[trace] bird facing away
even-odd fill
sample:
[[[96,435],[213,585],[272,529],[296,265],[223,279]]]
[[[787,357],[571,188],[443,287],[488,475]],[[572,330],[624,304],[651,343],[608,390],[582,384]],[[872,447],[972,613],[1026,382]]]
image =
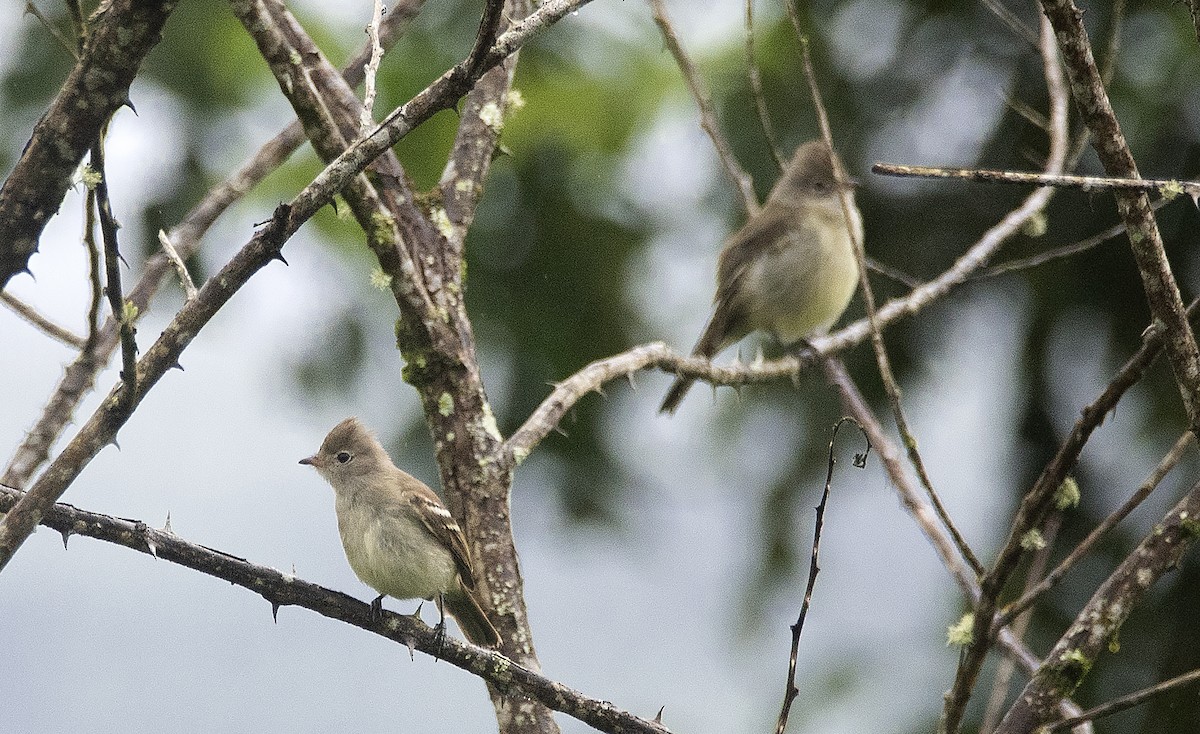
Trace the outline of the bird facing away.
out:
[[[436,599],[441,618],[438,629],[444,629],[444,613],[449,610],[469,641],[492,648],[499,644],[501,638],[476,599],[476,579],[467,542],[459,525],[434,492],[422,482],[396,467],[376,437],[355,418],[347,418],[330,431],[316,454],[298,462],[312,466],[333,487],[339,532],[349,564],[359,578],[380,594],[372,603],[372,613],[378,616],[384,595],[399,599]]]
[[[795,346],[812,335],[826,333],[844,312],[858,284],[858,271],[850,229],[861,244],[863,236],[861,217],[853,197],[853,189],[848,189],[850,220],[849,228],[843,213],[835,167],[845,170],[822,140],[810,140],[799,147],[771,191],[763,208],[727,239],[719,256],[714,310],[691,354],[710,358],[757,329],[769,333],[785,347]],[[659,409],[672,414],[692,384],[693,378],[677,377]]]

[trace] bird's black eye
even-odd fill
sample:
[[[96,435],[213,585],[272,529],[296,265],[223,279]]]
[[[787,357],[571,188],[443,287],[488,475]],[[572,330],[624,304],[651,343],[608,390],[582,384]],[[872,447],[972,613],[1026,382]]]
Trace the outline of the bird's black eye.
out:
[[[352,454],[346,451],[341,451],[336,454],[335,458],[339,464],[345,464],[349,462],[353,458]]]

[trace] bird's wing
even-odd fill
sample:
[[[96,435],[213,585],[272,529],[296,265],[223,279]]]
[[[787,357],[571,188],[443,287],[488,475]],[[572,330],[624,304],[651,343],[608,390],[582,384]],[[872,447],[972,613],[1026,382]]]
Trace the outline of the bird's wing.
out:
[[[745,271],[746,265],[773,247],[778,247],[793,222],[794,217],[782,216],[784,208],[770,202],[763,210],[748,219],[742,227],[728,238],[719,257],[717,276],[717,289],[714,301],[719,304],[736,296],[740,279]]]
[[[409,494],[408,499],[417,515],[430,533],[445,547],[450,551],[464,586],[471,590],[476,587],[470,552],[463,532],[455,519],[432,490],[421,484]]]

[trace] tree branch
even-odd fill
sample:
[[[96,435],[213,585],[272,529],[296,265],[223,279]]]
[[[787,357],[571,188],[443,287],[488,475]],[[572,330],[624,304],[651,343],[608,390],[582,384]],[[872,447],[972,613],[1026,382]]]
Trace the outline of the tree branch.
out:
[[[111,319],[88,338],[92,349],[86,349],[68,366],[36,423],[13,454],[0,481],[11,486],[24,487],[36,471],[49,457],[49,452],[73,417],[80,400],[93,389],[96,374],[109,360],[118,343],[118,320]],[[279,166],[305,139],[300,122],[294,121],[226,179],[212,188],[168,234],[181,258],[186,259],[198,251],[203,236],[222,213]],[[127,294],[127,300],[136,307],[139,317],[145,313],[171,267],[170,258],[161,252],[145,261],[141,278]],[[380,43],[386,48],[392,47],[425,0],[401,0],[387,16],[380,31]],[[89,224],[85,229],[85,238],[93,264],[93,312],[97,314],[100,300],[99,260]],[[342,75],[352,86],[362,82],[364,65],[369,57],[369,49],[363,48],[349,63]]]
[[[120,545],[240,586],[264,597],[271,605],[274,616],[282,606],[299,606],[436,657],[479,677],[507,693],[525,695],[599,730],[612,733],[667,734],[668,730],[660,724],[640,718],[619,709],[609,702],[593,699],[526,668],[501,655],[448,636],[441,636],[412,615],[402,615],[385,610],[377,620],[372,616],[370,604],[341,593],[212,548],[188,542],[167,529],[152,529],[145,523],[82,510],[67,504],[52,504],[39,522],[63,534],[64,546],[71,535],[81,535]],[[20,501],[21,491],[0,485],[0,512],[9,511]]]
[[[369,139],[362,140],[324,170],[290,202],[277,208],[270,223],[250,240],[219,273],[208,281],[195,299],[184,306],[138,365],[139,390],[133,407],[170,367],[175,366],[183,349],[224,303],[257,271],[279,255],[281,248],[295,231],[325,205],[380,153],[438,111],[447,108],[477,80],[466,76],[461,62],[391,114]],[[5,566],[48,508],[56,501],[87,464],[106,444],[111,443],[124,421],[118,419],[111,406],[112,393],[32,487],[27,495],[0,522],[0,571]],[[500,37],[481,63],[479,74],[498,63],[541,30],[590,0],[551,0]]]
[[[78,60],[47,112],[40,118],[17,164],[0,189],[0,291],[18,272],[28,272],[28,260],[37,249],[38,241],[48,219],[57,212],[76,169],[106,123],[119,108],[129,104],[129,88],[144,58],[159,41],[164,23],[179,0],[114,0],[102,4],[88,21],[86,41]]]
[[[1118,210],[1128,229],[1130,243],[1151,311],[1165,325],[1165,347],[1192,431],[1200,436],[1200,351],[1186,317],[1182,300],[1163,247],[1162,238],[1145,192],[1117,190],[1115,194]],[[1102,76],[1095,63],[1087,33],[1082,22],[1083,12],[1070,0],[1042,0],[1042,7],[1055,31],[1055,37],[1064,60],[1077,106],[1085,123],[1092,134],[1093,145],[1107,173],[1116,178],[1138,179],[1139,174],[1105,90]]]
[[[1048,655],[1042,665],[998,726],[995,734],[1026,734],[1049,720],[1055,703],[1062,697],[1071,695],[1082,681],[1127,617],[1163,574],[1175,566],[1200,533],[1196,518],[1200,508],[1200,484],[1196,484],[1185,496],[1154,528],[1098,589]]]
[[[665,43],[681,71],[699,111],[701,126],[709,136],[727,174],[738,190],[747,216],[758,212],[759,206],[750,175],[742,168],[721,132],[710,94],[703,82],[694,64],[680,43],[668,18],[662,0],[649,0],[655,23],[659,26]]]
[[[872,165],[872,172],[882,175],[898,177],[948,179],[959,179],[977,182],[1074,188],[1090,191],[1099,190],[1157,192],[1170,198],[1182,192],[1195,199],[1200,197],[1200,182],[1174,180],[1100,177],[1041,172],[1037,173],[980,169],[946,168],[904,165],[880,162]]]
[[[49,320],[32,307],[5,291],[0,291],[0,301],[10,308],[15,314],[37,329],[53,339],[75,349],[83,349],[86,344],[86,340],[67,329]]]
[[[980,582],[980,596],[975,606],[972,641],[964,650],[951,688],[946,695],[939,732],[958,732],[970,697],[992,641],[991,628],[1000,594],[1010,578],[1021,551],[1020,542],[1024,532],[1035,525],[1031,523],[1018,535],[1015,531],[1022,517],[1018,515],[1005,545],[988,573],[984,574]],[[1039,50],[1042,60],[1050,107],[1050,148],[1046,169],[1051,174],[1061,173],[1067,152],[1067,94],[1063,71],[1054,44],[1055,38],[1050,24],[1044,17],[1040,23]],[[1037,513],[1029,518],[1040,522],[1051,494],[1061,482],[1061,478],[1040,497]]]

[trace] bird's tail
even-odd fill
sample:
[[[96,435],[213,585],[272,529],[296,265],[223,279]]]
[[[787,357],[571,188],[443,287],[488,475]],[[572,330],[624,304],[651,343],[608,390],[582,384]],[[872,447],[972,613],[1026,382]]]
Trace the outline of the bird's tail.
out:
[[[716,308],[699,340],[693,348],[692,356],[712,357],[737,338],[732,339],[729,330],[729,310],[723,302]],[[660,413],[673,414],[696,379],[681,376],[676,378],[659,408]]]
[[[446,609],[455,619],[466,638],[475,645],[492,648],[497,647],[501,640],[499,633],[492,624],[475,597],[474,593],[464,587],[460,583],[457,591],[447,592],[444,597]]]

